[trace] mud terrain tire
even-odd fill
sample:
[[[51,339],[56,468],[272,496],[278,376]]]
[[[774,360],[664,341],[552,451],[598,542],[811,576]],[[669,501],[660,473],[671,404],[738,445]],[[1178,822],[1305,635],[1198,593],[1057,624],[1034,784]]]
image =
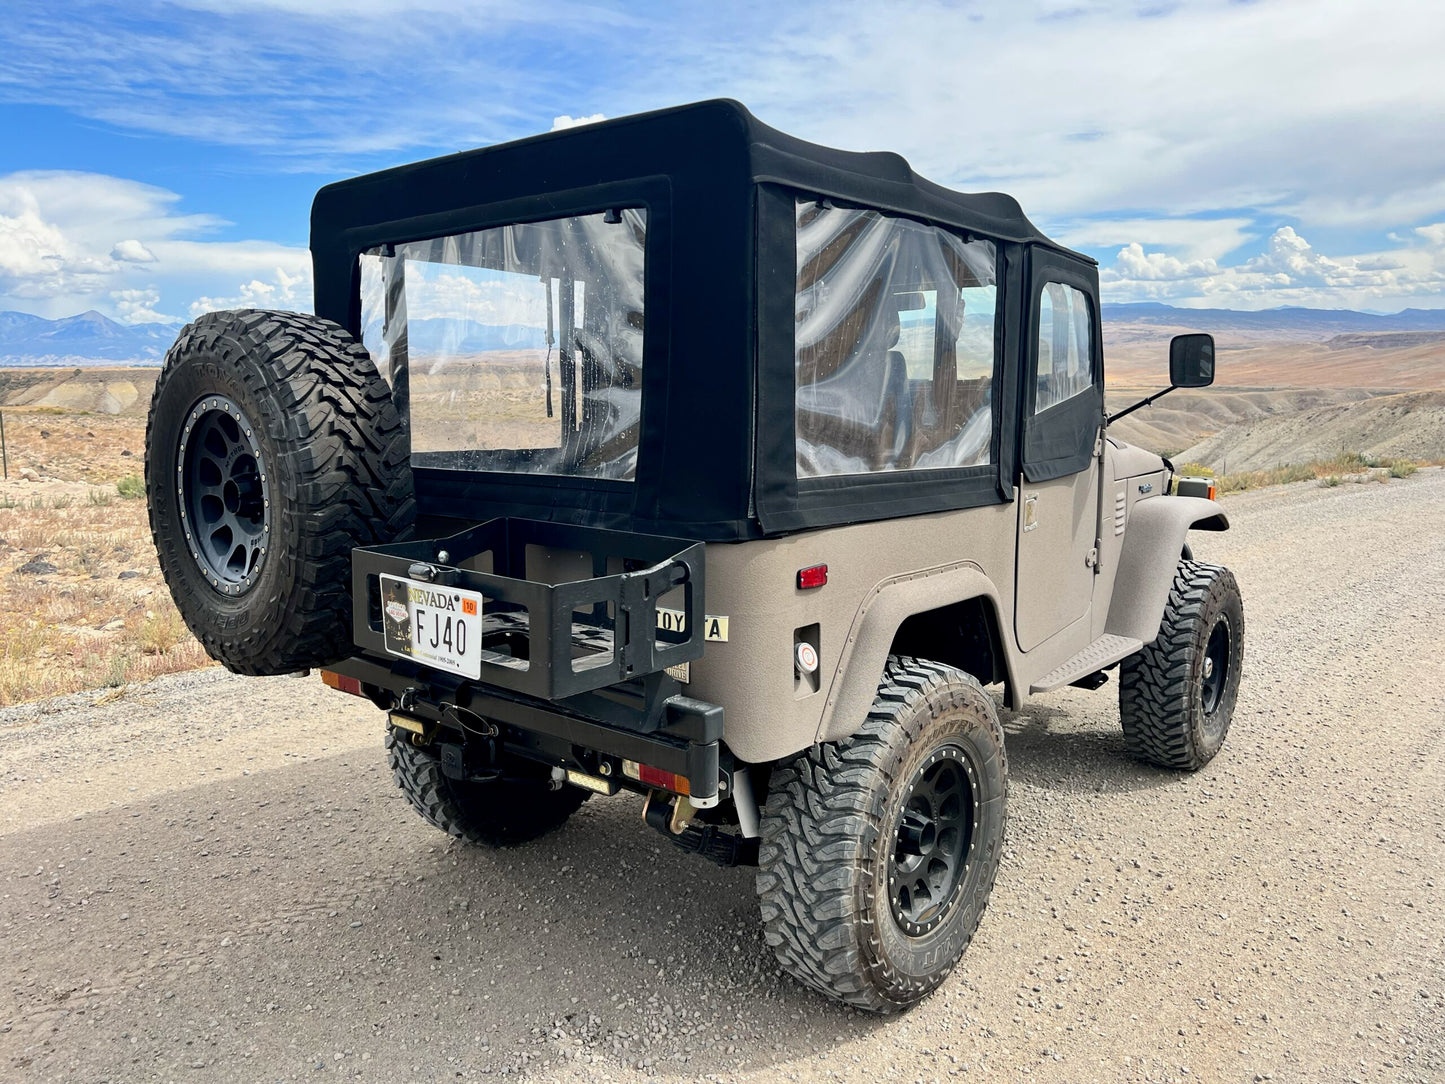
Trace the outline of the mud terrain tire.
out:
[[[828,996],[876,1013],[905,1010],[941,985],[976,931],[998,870],[1005,822],[1007,765],[1003,737],[994,702],[973,677],[951,667],[921,659],[889,657],[873,708],[858,732],[846,740],[818,745],[774,770],[763,815],[757,886],[766,938],[786,971],[803,983]],[[913,891],[937,862],[934,895]]]
[[[558,829],[590,796],[590,792],[567,785],[556,791],[549,788],[546,776],[539,774],[537,780],[500,780],[489,782],[473,782],[450,779],[443,773],[438,758],[414,746],[407,732],[389,728],[385,739],[389,761],[397,785],[413,808],[429,823],[452,836],[475,845],[496,847],[522,844]]]
[[[322,665],[352,653],[351,548],[408,537],[415,514],[407,437],[388,388],[364,348],[339,326],[314,316],[274,311],[240,310],[209,313],[185,327],[170,350],[152,398],[146,437],[146,485],[150,524],[161,568],[182,618],[210,655],[237,673],[256,675],[285,673]]]
[[[1242,601],[1235,578],[1227,568],[1200,562],[1181,561],[1170,590],[1158,638],[1122,663],[1120,669],[1120,712],[1128,752],[1136,758],[1159,767],[1198,771],[1217,754],[1226,738],[1237,698],[1242,663],[1244,624]]]

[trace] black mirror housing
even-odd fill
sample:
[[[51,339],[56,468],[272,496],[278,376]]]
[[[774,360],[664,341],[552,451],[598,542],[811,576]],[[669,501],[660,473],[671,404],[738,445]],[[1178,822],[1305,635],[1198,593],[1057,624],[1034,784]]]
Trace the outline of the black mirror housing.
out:
[[[1210,386],[1214,380],[1214,368],[1215,352],[1214,341],[1211,335],[1202,333],[1193,333],[1174,337],[1170,344],[1170,380],[1172,386],[1182,388],[1197,388]]]

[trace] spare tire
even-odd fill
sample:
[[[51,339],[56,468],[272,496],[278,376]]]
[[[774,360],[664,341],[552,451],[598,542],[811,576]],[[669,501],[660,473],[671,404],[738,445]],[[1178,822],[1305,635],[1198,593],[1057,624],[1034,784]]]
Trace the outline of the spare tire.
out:
[[[235,672],[252,675],[287,673],[329,663],[352,653],[351,548],[409,537],[415,512],[407,435],[387,386],[364,348],[342,327],[321,318],[289,312],[240,310],[208,313],[185,327],[168,353],[151,401],[146,440],[146,483],[150,525],[162,571],[182,618],[210,655]]]

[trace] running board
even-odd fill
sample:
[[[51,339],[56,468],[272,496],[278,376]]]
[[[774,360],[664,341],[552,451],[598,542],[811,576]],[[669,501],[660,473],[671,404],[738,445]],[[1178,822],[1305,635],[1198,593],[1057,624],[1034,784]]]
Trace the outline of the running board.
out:
[[[1140,650],[1144,646],[1141,640],[1117,635],[1104,635],[1061,665],[1037,679],[1030,687],[1031,694],[1047,692],[1075,681],[1115,663]]]

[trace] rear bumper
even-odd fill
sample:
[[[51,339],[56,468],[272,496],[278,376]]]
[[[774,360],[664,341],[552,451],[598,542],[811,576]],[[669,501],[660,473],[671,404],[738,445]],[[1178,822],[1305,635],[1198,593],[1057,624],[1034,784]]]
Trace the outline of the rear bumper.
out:
[[[703,808],[717,805],[727,787],[722,740],[724,721],[723,707],[683,695],[677,682],[663,674],[653,674],[636,682],[558,701],[544,700],[506,689],[459,680],[399,662],[357,656],[327,667],[341,675],[357,679],[375,703],[396,705],[412,715],[446,727],[459,727],[457,710],[488,721],[501,728],[504,744],[532,758],[583,764],[586,753],[640,762],[687,778],[692,805]]]

